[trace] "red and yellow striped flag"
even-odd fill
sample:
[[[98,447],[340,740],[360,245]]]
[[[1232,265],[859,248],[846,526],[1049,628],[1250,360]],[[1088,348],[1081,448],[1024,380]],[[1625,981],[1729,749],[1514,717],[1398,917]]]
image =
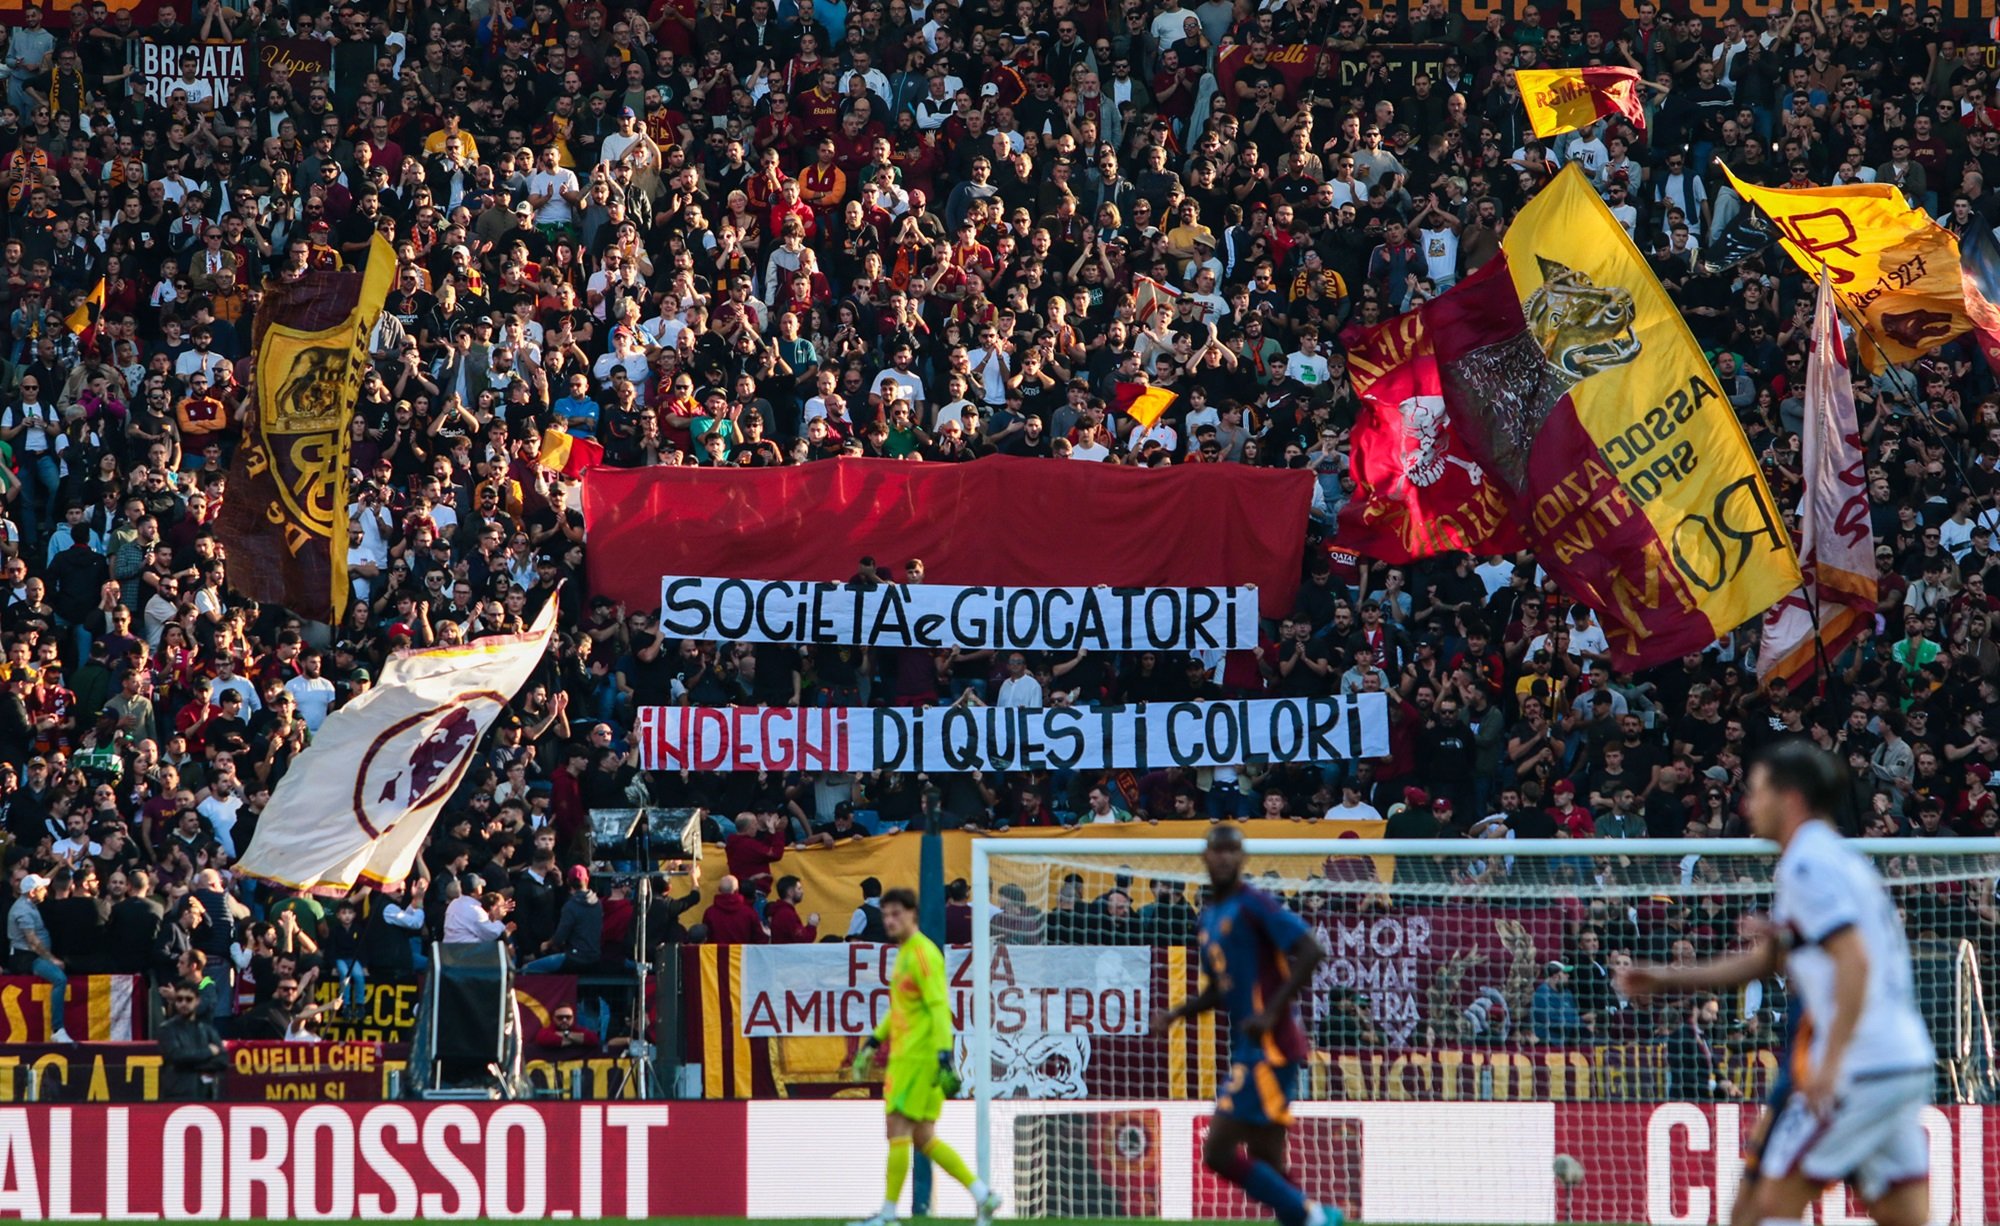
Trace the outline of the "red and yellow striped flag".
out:
[[[578,477],[585,471],[603,463],[604,447],[593,439],[572,435],[562,428],[553,426],[543,432],[541,444],[537,462],[543,467],[557,471],[568,477]]]
[[[1639,74],[1634,69],[1614,67],[1594,67],[1516,71],[1515,78],[1535,135],[1545,138],[1585,127],[1600,118],[1613,114],[1623,115],[1641,130],[1646,126],[1638,95]]]

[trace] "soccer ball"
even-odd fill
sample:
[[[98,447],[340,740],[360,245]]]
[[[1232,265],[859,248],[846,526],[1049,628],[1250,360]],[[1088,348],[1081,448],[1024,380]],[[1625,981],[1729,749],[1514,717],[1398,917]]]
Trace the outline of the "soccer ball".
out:
[[[1568,1154],[1557,1154],[1554,1159],[1552,1165],[1553,1174],[1556,1181],[1565,1187],[1572,1188],[1582,1183],[1585,1177],[1584,1165],[1576,1158]]]

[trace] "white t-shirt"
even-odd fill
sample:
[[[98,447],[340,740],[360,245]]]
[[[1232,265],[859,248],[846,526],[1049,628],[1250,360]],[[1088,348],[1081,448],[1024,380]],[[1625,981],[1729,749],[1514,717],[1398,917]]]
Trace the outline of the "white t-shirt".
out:
[[[1780,858],[1775,875],[1772,921],[1794,938],[1786,957],[1789,986],[1798,993],[1811,1036],[1809,1058],[1818,1066],[1835,1017],[1834,962],[1825,949],[1826,939],[1847,928],[1856,930],[1867,956],[1867,991],[1838,1079],[1843,1086],[1859,1075],[1930,1070],[1936,1055],[1930,1036],[1916,1005],[1909,949],[1897,909],[1873,863],[1852,849],[1828,823],[1815,820],[1801,826]]]
[[[1379,821],[1383,820],[1379,811],[1373,806],[1363,801],[1352,806],[1335,805],[1326,812],[1324,820],[1335,821]]]
[[[1158,49],[1163,51],[1174,44],[1186,38],[1186,23],[1188,18],[1195,15],[1185,9],[1168,12],[1162,12],[1155,16],[1150,26],[1150,32],[1155,40]]]
[[[1482,563],[1474,568],[1474,572],[1481,580],[1489,599],[1506,587],[1511,580],[1514,570],[1514,562],[1503,557],[1495,560]]]
[[[1609,654],[1609,642],[1601,624],[1594,621],[1589,625],[1580,629],[1572,622],[1570,633],[1570,650],[1572,655],[1582,655],[1586,653],[1600,656]]]
[[[243,802],[241,796],[232,796],[225,800],[212,795],[198,803],[197,810],[210,823],[218,843],[224,851],[233,857],[238,854],[233,839],[233,829]]]
[[[286,682],[284,689],[293,696],[301,717],[310,732],[317,733],[337,696],[337,691],[332,681],[326,677],[310,678],[302,674]]]
[[[1286,373],[1288,377],[1308,387],[1322,386],[1327,380],[1330,372],[1329,363],[1323,354],[1308,355],[1302,352],[1294,352],[1287,358]]]
[[[1426,264],[1427,276],[1435,282],[1456,278],[1460,246],[1458,234],[1449,228],[1440,227],[1436,229],[1420,228],[1418,232],[1420,245]]]
[[[549,225],[566,224],[574,219],[574,210],[571,204],[561,193],[568,191],[581,192],[580,184],[574,172],[566,168],[559,167],[553,172],[536,172],[529,177],[529,191],[532,196],[547,193],[549,198],[538,206],[535,215],[537,224]]]
[[[1088,444],[1074,444],[1069,458],[1076,460],[1093,461],[1100,462],[1108,460],[1111,454],[1109,448],[1101,443],[1092,443]]]
[[[639,144],[646,139],[644,131],[639,131],[630,136],[615,132],[603,138],[601,145],[600,164],[615,162],[634,146]],[[635,167],[650,167],[654,160],[649,150],[635,155],[634,159]]]
[[[1178,447],[1178,439],[1175,430],[1162,418],[1151,426],[1135,425],[1128,437],[1127,446],[1128,451],[1137,452],[1143,444],[1149,441],[1158,442],[1167,453],[1172,454],[1176,452]]]
[[[986,364],[984,371],[980,371],[981,363],[985,360],[987,351],[976,348],[968,352],[969,369],[982,380],[981,397],[988,407],[997,407],[1003,404],[1006,398],[1006,376],[1009,372],[1009,359],[1005,352],[995,351],[990,362]]]
[[[933,430],[940,428],[947,421],[961,421],[963,410],[969,407],[976,407],[971,400],[961,399],[938,406],[933,417]]]
[[[1580,164],[1585,173],[1594,176],[1608,160],[1608,150],[1603,141],[1594,136],[1572,140],[1565,151],[1566,160]]]
[[[678,318],[666,318],[656,316],[640,324],[640,330],[658,346],[662,348],[672,349],[677,348],[678,338],[687,327],[686,322]]]
[[[177,77],[164,87],[168,99],[177,91],[183,93],[191,111],[205,104],[212,103],[214,98],[213,88],[206,79],[199,77],[192,80]]]
[[[224,365],[226,360],[212,350],[205,354],[196,349],[189,349],[181,354],[176,360],[175,369],[176,375],[183,379],[194,373],[199,372],[213,385],[220,367]]]
[[[871,386],[874,394],[881,396],[885,404],[896,399],[908,399],[913,406],[925,399],[923,381],[913,372],[908,373],[889,368],[879,372]]]

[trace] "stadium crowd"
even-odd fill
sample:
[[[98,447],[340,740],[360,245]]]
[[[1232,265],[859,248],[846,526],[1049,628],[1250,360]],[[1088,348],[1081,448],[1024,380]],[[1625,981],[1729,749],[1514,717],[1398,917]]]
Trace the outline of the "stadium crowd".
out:
[[[1708,274],[1696,257],[1740,209],[1710,159],[1757,183],[1893,182],[1954,231],[2000,222],[2000,108],[1982,32],[1912,4],[1878,15],[1808,9],[1759,20],[1528,5],[1469,23],[1443,0],[1375,8],[1316,0],[937,0],[793,0],[395,4],[167,0],[150,26],[94,1],[55,18],[30,5],[8,40],[0,167],[8,197],[0,269],[4,354],[0,744],[9,970],[55,980],[99,970],[142,973],[237,1034],[309,1035],[311,977],[340,981],[349,1006],[369,978],[409,973],[426,938],[506,941],[541,969],[596,969],[636,955],[630,882],[593,881],[581,859],[593,806],[702,806],[729,864],[707,924],[690,935],[663,902],[656,937],[813,939],[784,875],[785,848],[922,823],[971,828],[1239,816],[1387,820],[1390,836],[1734,837],[1745,757],[1772,739],[1807,736],[1846,755],[1853,777],[1848,830],[1919,837],[2000,829],[1992,772],[2000,696],[2000,393],[1968,342],[1858,386],[1882,595],[1877,632],[1797,695],[1758,686],[1751,630],[1639,676],[1612,671],[1603,628],[1520,558],[1456,556],[1389,566],[1342,546],[1336,516],[1352,495],[1341,330],[1405,312],[1495,256],[1510,217],[1566,162],[1579,162],[1685,310],[1783,503],[1797,501],[1808,283],[1775,250]],[[590,591],[574,479],[539,464],[544,429],[601,444],[604,464],[782,466],[861,456],[957,464],[995,453],[1074,463],[1275,465],[1312,471],[1319,489],[1293,613],[1226,660],[667,642],[654,614]],[[1392,754],[1374,762],[1119,773],[890,776],[640,773],[628,742],[634,708],[651,704],[1086,703],[1372,691],[1392,694]],[[367,688],[389,652],[520,629],[550,599],[562,602],[559,646],[491,734],[408,884],[335,903],[271,890],[229,872],[327,714]],[[329,633],[241,595],[212,527],[229,487],[263,285],[365,260],[378,232],[398,261],[352,427],[351,612]],[[150,101],[127,68],[128,43],[301,37],[330,43],[330,75],[278,73],[219,96],[196,68]],[[1544,143],[1527,131],[1515,67],[1633,65],[1648,78],[1644,132],[1618,120]],[[1152,426],[1123,414],[1116,385],[1146,377],[1179,397]],[[860,560],[858,584],[915,579],[922,559]],[[1137,320],[1137,277],[1181,291],[1171,309]],[[2000,924],[1986,896],[1966,901],[1966,924]],[[1303,46],[1316,69],[1289,78],[1277,62]]]

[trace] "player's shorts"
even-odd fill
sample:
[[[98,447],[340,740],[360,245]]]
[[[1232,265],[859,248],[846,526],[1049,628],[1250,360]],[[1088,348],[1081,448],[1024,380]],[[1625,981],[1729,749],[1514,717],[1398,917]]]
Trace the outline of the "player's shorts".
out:
[[[940,1068],[934,1057],[926,1060],[902,1061],[892,1060],[887,1064],[884,1088],[885,1112],[918,1122],[934,1122],[940,1118],[945,1097]]]
[[[1249,1125],[1271,1125],[1288,1126],[1293,1122],[1289,1105],[1296,1093],[1299,1071],[1297,1064],[1274,1064],[1267,1059],[1232,1062],[1224,1090],[1218,1097],[1216,1112]]]
[[[1873,1201],[1897,1184],[1927,1176],[1930,1152],[1920,1114],[1932,1097],[1932,1074],[1925,1070],[1862,1077],[1854,1081],[1827,1116],[1814,1115],[1800,1095],[1793,1093],[1766,1132],[1758,1166],[1762,1178],[1774,1180],[1796,1173],[1821,1184],[1845,1180],[1864,1201]]]
[[[1753,1126],[1744,1155],[1744,1167],[1739,1181],[1746,1187],[1761,1178],[1765,1145],[1773,1122],[1791,1096],[1791,1080],[1787,1061],[1781,1057],[1778,1074]]]

